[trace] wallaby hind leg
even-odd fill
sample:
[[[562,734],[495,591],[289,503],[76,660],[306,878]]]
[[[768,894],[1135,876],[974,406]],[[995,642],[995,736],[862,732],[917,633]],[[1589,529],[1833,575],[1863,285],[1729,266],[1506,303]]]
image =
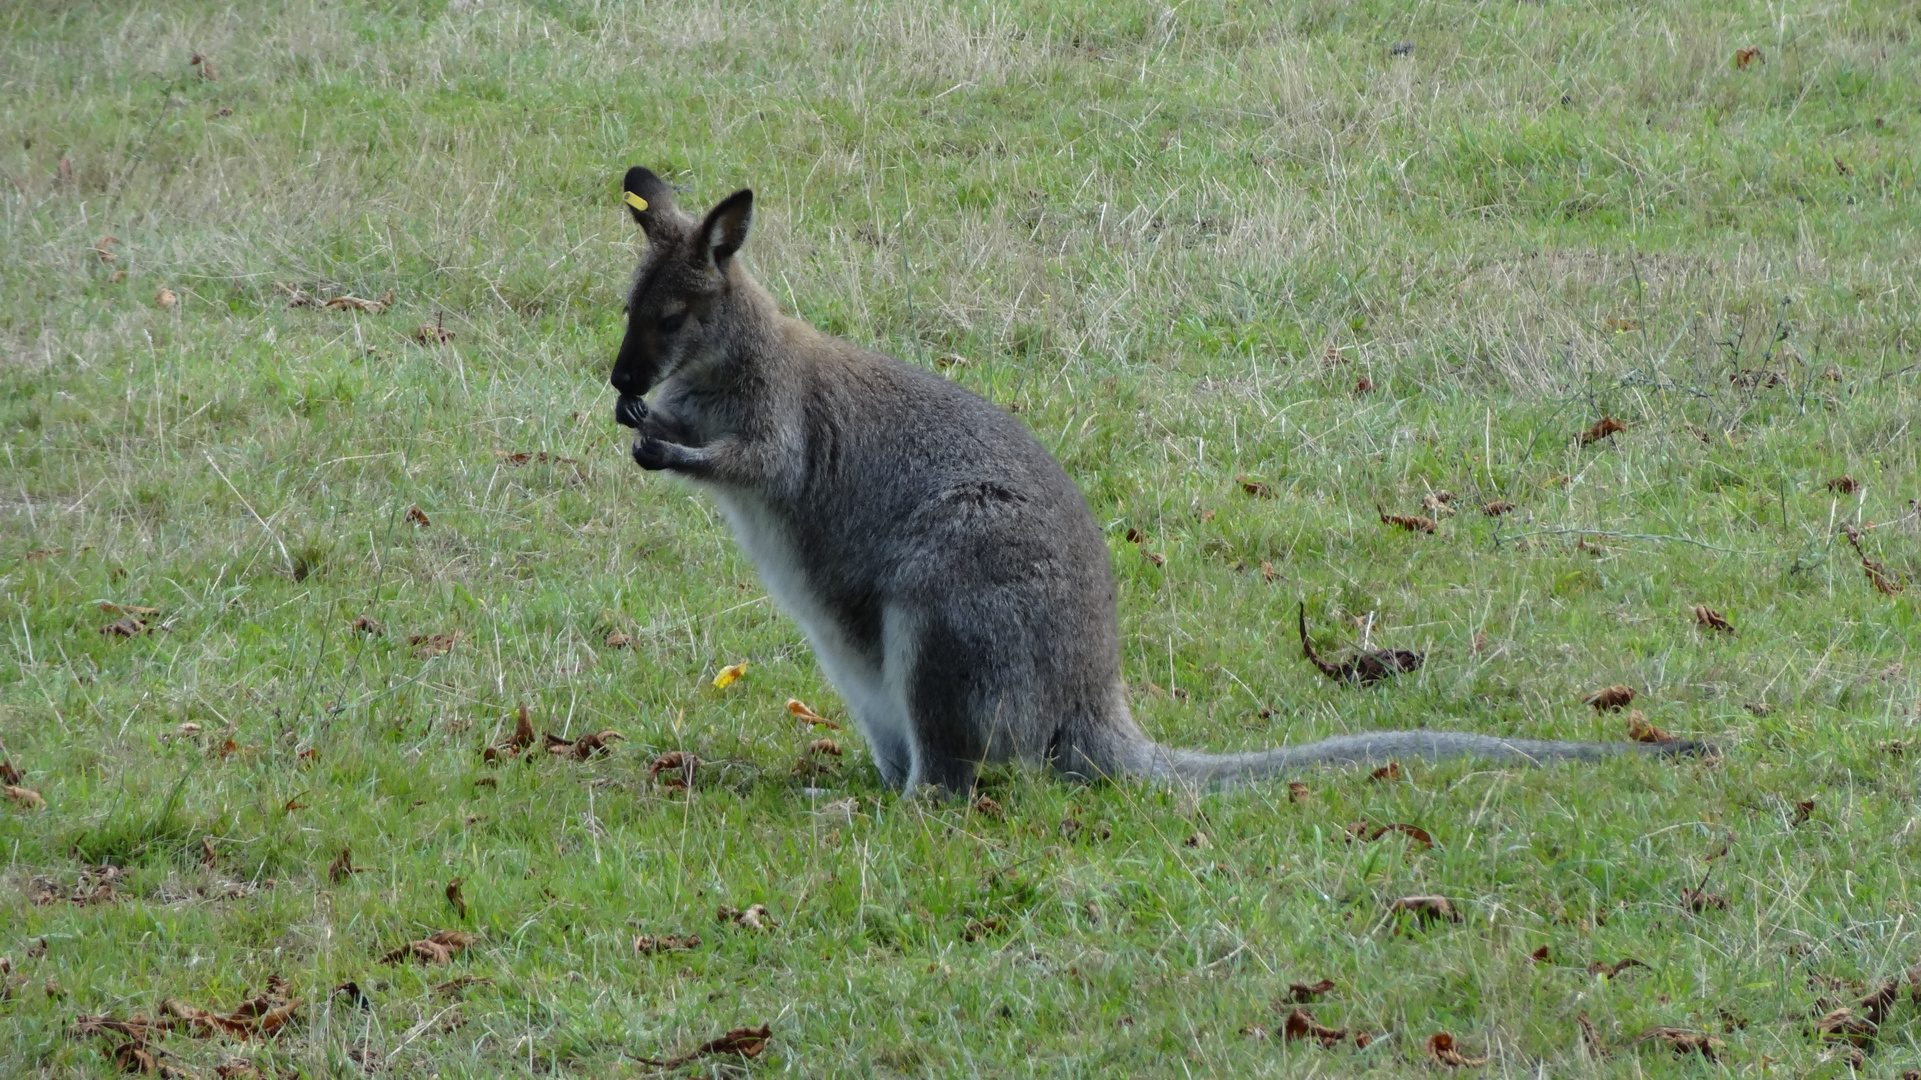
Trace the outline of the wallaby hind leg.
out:
[[[980,679],[994,670],[991,660],[936,618],[903,619],[889,612],[886,647],[889,682],[898,678],[914,758],[903,788],[910,794],[930,783],[946,797],[969,792],[989,749],[989,732],[975,713],[981,694]]]

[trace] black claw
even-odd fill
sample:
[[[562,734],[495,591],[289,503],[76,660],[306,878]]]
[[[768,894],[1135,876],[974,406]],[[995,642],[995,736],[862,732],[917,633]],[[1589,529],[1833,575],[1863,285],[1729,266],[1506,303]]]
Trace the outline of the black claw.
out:
[[[615,419],[620,425],[635,429],[639,428],[647,415],[648,410],[644,399],[635,395],[621,395],[616,402]]]

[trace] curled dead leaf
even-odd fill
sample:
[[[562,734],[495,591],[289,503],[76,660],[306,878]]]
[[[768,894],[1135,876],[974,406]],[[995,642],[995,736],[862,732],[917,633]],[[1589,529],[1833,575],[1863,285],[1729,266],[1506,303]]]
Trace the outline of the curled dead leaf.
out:
[[[750,1060],[763,1053],[771,1036],[771,1025],[764,1024],[757,1028],[737,1028],[702,1044],[693,1051],[665,1060],[637,1059],[644,1064],[657,1068],[676,1068],[702,1057],[734,1055]]]
[[[1694,888],[1681,890],[1680,897],[1683,906],[1690,911],[1698,914],[1713,910],[1724,910],[1727,906],[1726,898]]]
[[[423,634],[410,635],[409,644],[414,647],[414,654],[417,659],[428,660],[447,654],[464,638],[464,630],[427,635]]]
[[[437,313],[436,324],[421,324],[412,334],[412,339],[421,344],[445,344],[451,342],[455,336],[454,332],[444,328],[444,312]]]
[[[0,763],[0,784],[11,785],[19,785],[25,780],[25,774],[8,759],[2,759]]]
[[[841,730],[841,725],[820,715],[799,699],[789,697],[785,705],[786,711],[797,721],[832,730]]]
[[[425,528],[432,525],[428,516],[419,506],[413,505],[407,510],[404,516],[406,522],[418,528]]]
[[[1504,500],[1494,500],[1484,504],[1482,508],[1484,515],[1491,517],[1499,517],[1510,513],[1517,508],[1514,503]]]
[[[1430,834],[1425,830],[1413,825],[1402,823],[1393,823],[1385,825],[1372,825],[1365,821],[1357,821],[1347,827],[1346,831],[1351,841],[1372,842],[1391,832],[1396,832],[1404,835],[1424,848],[1432,848],[1435,844]]]
[[[143,620],[133,617],[129,617],[117,621],[101,628],[98,632],[103,636],[115,636],[130,638],[142,635],[150,632],[149,628]]]
[[[1604,1058],[1609,1056],[1609,1051],[1601,1039],[1600,1035],[1589,1019],[1586,1012],[1583,1011],[1577,1014],[1576,1020],[1581,1032],[1583,1044],[1591,1055],[1596,1058]]]
[[[717,690],[724,690],[740,679],[745,673],[749,665],[746,660],[721,668],[712,681],[712,686]]]
[[[1337,663],[1324,659],[1315,648],[1307,635],[1304,602],[1298,604],[1298,627],[1304,656],[1328,677],[1353,684],[1368,685],[1401,673],[1418,670],[1425,661],[1424,654],[1407,650],[1372,650],[1363,652],[1343,662]]]
[[[385,625],[365,615],[359,615],[352,623],[350,628],[355,633],[371,637],[383,636],[385,632]]]
[[[1429,1037],[1425,1044],[1428,1054],[1443,1066],[1454,1068],[1479,1067],[1487,1064],[1487,1057],[1477,1058],[1467,1056],[1457,1048],[1454,1038],[1446,1032],[1437,1032]]]
[[[1850,496],[1860,490],[1861,484],[1851,475],[1844,474],[1827,480],[1825,486],[1831,492]]]
[[[1296,781],[1288,783],[1288,802],[1298,804],[1307,802],[1312,796],[1311,790],[1307,784],[1303,782]]]
[[[1637,692],[1631,687],[1624,685],[1614,685],[1589,695],[1584,701],[1598,711],[1620,711],[1632,702],[1637,696]]]
[[[570,741],[548,733],[543,734],[546,753],[571,756],[583,762],[596,755],[610,753],[609,741],[624,740],[625,736],[616,730],[608,729],[600,732],[587,734]]]
[[[1349,1038],[1347,1030],[1328,1027],[1316,1021],[1309,1011],[1303,1008],[1295,1008],[1290,1012],[1283,1026],[1284,1042],[1291,1042],[1312,1037],[1327,1049]]]
[[[1370,774],[1368,780],[1376,782],[1396,782],[1403,779],[1403,770],[1397,761],[1390,761],[1385,765],[1373,770]]]
[[[1732,633],[1734,629],[1729,621],[1720,613],[1714,609],[1704,604],[1697,604],[1692,606],[1691,610],[1699,626],[1703,629]]]
[[[702,940],[698,934],[691,933],[683,935],[661,935],[657,936],[645,935],[637,936],[634,940],[634,951],[640,955],[650,955],[658,953],[689,950],[699,947]]]
[[[162,286],[156,293],[154,301],[155,306],[164,311],[172,309],[178,302],[178,296],[170,289]]]
[[[1611,416],[1605,416],[1580,435],[1580,444],[1591,445],[1613,435],[1627,430],[1627,425],[1622,421]]]
[[[1274,497],[1274,490],[1271,483],[1242,474],[1236,476],[1236,482],[1245,494],[1252,497],[1263,499],[1270,499]]]
[[[1460,922],[1463,918],[1446,897],[1437,895],[1416,895],[1397,899],[1389,905],[1389,916],[1409,915],[1422,925],[1434,922]]]
[[[37,809],[46,807],[46,801],[38,791],[11,784],[0,786],[7,800],[16,806],[25,809]]]
[[[1757,47],[1744,47],[1736,50],[1734,57],[1735,66],[1740,70],[1746,70],[1753,64],[1764,61],[1763,52]]]
[[[1552,963],[1549,945],[1543,945],[1529,954],[1531,960],[1538,965],[1547,965]]]
[[[1371,392],[1375,389],[1375,384],[1368,375],[1363,374],[1357,380],[1354,389],[1356,395],[1364,395]]]
[[[1391,514],[1377,507],[1377,512],[1382,523],[1397,526],[1405,531],[1432,534],[1436,532],[1439,523],[1426,516]]]
[[[343,846],[338,856],[329,865],[327,872],[329,881],[338,883],[360,872],[360,868],[353,867],[350,846]]]
[[[1706,1034],[1672,1027],[1657,1027],[1646,1030],[1633,1041],[1638,1044],[1652,1041],[1661,1043],[1680,1056],[1696,1052],[1709,1061],[1715,1061],[1726,1044],[1721,1040]]]
[[[1812,1025],[1813,1031],[1818,1038],[1831,1041],[1847,1041],[1859,1046],[1871,1046],[1878,1031],[1878,1025],[1867,1018],[1858,1014],[1851,1008],[1844,1007],[1835,1009],[1816,1019]]]
[[[723,924],[730,924],[754,931],[768,931],[779,925],[764,904],[754,904],[744,909],[737,909],[728,905],[720,905],[717,910],[717,921]]]
[[[1612,979],[1616,977],[1625,971],[1634,968],[1644,968],[1648,966],[1637,959],[1631,958],[1624,958],[1613,964],[1607,964],[1599,961],[1590,963],[1588,970],[1590,975],[1597,975]]]
[[[1649,722],[1644,712],[1640,710],[1631,710],[1626,717],[1629,738],[1635,742],[1656,744],[1672,742],[1674,738],[1671,734]]]
[[[1795,802],[1795,811],[1789,827],[1797,826],[1809,821],[1816,804],[1813,798]]]
[[[478,940],[478,935],[460,931],[442,930],[428,938],[414,941],[383,955],[378,961],[383,964],[394,964],[403,963],[410,959],[432,964],[445,964]]]
[[[1312,1002],[1322,995],[1335,989],[1335,983],[1330,979],[1324,978],[1312,983],[1290,983],[1288,1001],[1297,1004]]]
[[[686,791],[693,785],[701,760],[690,752],[675,750],[662,754],[649,766],[648,779],[659,787]]]
[[[609,632],[604,641],[605,646],[612,649],[624,649],[634,647],[635,639],[631,636],[619,631]]]
[[[971,806],[974,812],[996,820],[1004,819],[1006,813],[1000,803],[985,795],[980,795]]]
[[[448,901],[455,909],[459,918],[466,919],[468,912],[468,907],[462,895],[463,878],[455,877],[449,881],[445,888],[445,894]]]
[[[390,291],[379,300],[371,300],[348,295],[337,296],[327,301],[323,306],[326,310],[349,310],[372,314],[377,314],[385,310],[392,302],[394,294]]]

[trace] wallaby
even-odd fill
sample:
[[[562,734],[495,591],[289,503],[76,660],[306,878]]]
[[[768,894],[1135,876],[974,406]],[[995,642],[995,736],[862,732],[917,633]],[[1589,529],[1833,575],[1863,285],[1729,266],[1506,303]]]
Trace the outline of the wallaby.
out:
[[[1136,777],[1218,783],[1270,776],[1312,764],[1469,756],[1518,762],[1699,751],[1697,744],[1586,743],[1524,740],[1428,731],[1373,732],[1251,753],[1211,754],[1165,747],[1145,737],[1131,715],[1121,674],[1115,586],[1103,535],[1081,492],[1021,421],[941,376],[822,333],[781,311],[738,258],[752,222],[753,193],[736,191],[697,222],[677,209],[671,188],[647,168],[633,168],[623,178],[628,203],[648,242],[628,296],[627,329],[611,377],[619,423],[637,429],[631,455],[641,467],[684,476],[715,499],[776,602],[801,625],[826,675],[843,697],[887,785],[916,793],[924,783],[948,794],[968,792],[982,763],[1018,760],[1083,778]]]

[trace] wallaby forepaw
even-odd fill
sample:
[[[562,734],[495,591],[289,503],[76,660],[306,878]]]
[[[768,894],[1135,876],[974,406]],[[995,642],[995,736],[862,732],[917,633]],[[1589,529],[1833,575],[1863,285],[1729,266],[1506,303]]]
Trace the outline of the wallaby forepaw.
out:
[[[615,419],[620,425],[635,429],[639,428],[648,416],[649,410],[645,400],[636,395],[621,395],[617,400],[615,411]]]
[[[654,437],[645,437],[636,440],[632,448],[632,456],[637,464],[650,471],[658,471],[674,467],[684,459],[687,448]]]

